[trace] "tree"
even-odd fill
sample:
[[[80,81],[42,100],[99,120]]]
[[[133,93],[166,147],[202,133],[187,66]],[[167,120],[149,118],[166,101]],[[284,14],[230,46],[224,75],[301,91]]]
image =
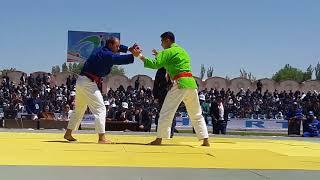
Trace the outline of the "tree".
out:
[[[307,73],[311,73],[309,72],[304,72],[301,70],[293,67],[288,64],[285,65],[285,66],[273,75],[272,79],[278,82],[286,80],[293,80],[301,83],[302,82],[306,80],[311,78],[311,77],[309,78],[310,75]],[[313,69],[309,66],[310,67],[309,70],[310,72],[310,68]],[[312,76],[312,71],[311,74]]]
[[[69,63],[67,66],[67,63],[63,63],[62,66],[62,72],[72,72],[70,73],[80,74],[81,70],[82,70],[84,63],[82,62],[78,63]],[[125,69],[121,67],[117,66],[113,66],[111,71],[110,75],[125,75]],[[55,65],[53,68],[52,66],[52,71],[55,70],[55,72],[57,68]],[[60,72],[60,68],[58,65],[59,69],[59,73]]]
[[[0,71],[0,75],[6,75],[6,73],[14,71],[16,71],[16,68],[11,68],[9,69],[4,69]]]
[[[320,80],[320,63],[318,62],[314,70],[315,70],[315,72],[316,80]]]
[[[80,74],[82,68],[84,63],[70,63],[69,66],[68,72],[71,72],[76,74]]]
[[[65,72],[69,72],[77,74],[80,74],[81,71],[84,64],[85,63],[79,62],[81,63],[69,63],[67,66],[65,62],[62,66],[62,68],[63,70],[61,71]]]
[[[51,73],[54,74],[61,72],[60,71],[60,66],[58,65],[54,66],[52,66],[52,68]]]
[[[304,74],[304,81],[312,79],[312,75],[314,71],[313,67],[310,65],[309,66]]]
[[[204,78],[206,70],[203,64],[201,64],[200,78],[202,81]]]
[[[85,63],[81,62],[79,63],[74,63],[76,64],[73,69],[73,73],[80,74],[81,71],[84,64]]]
[[[240,69],[240,77],[245,78],[247,78],[248,74],[247,73],[244,69]]]
[[[72,72],[76,72],[78,68],[78,63],[73,63],[72,68]]]
[[[207,70],[207,78],[209,78],[213,76],[213,68],[211,65]]]
[[[68,72],[73,72],[73,64],[75,63],[68,63]]]
[[[113,66],[111,71],[110,75],[125,75],[125,69],[123,67],[117,66]]]
[[[68,72],[68,67],[66,63],[63,63],[62,66],[62,72]]]
[[[240,77],[247,79],[252,82],[256,80],[256,78],[250,71],[249,73],[244,69],[240,69]]]

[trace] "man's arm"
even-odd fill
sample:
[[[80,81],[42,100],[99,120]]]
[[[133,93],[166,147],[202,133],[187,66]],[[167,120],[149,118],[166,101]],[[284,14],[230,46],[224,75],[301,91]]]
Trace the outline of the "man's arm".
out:
[[[142,48],[141,50],[138,44],[137,46],[136,42],[133,46],[129,47],[128,47],[124,45],[120,45],[119,50],[118,52],[127,53],[128,51],[132,52],[134,48],[135,50],[136,48],[136,51],[141,53],[142,52]]]
[[[127,53],[128,49],[128,47],[124,45],[120,45],[120,47],[118,48],[120,48],[118,52]]]
[[[104,50],[103,48],[99,48],[99,49],[94,50],[94,52],[92,52],[101,58],[112,63],[114,65],[120,65],[129,64],[134,62],[134,56],[132,54],[128,54],[122,55],[113,53],[109,51]],[[123,50],[129,49],[127,47],[123,47]]]
[[[141,53],[138,57],[144,62],[144,67],[152,69],[159,69],[163,67],[167,62],[167,61],[171,59],[171,55],[170,51],[165,50],[160,52],[159,53],[155,59],[144,57]]]
[[[113,54],[112,57],[112,59],[111,60],[113,65],[123,65],[130,64],[134,62],[134,56],[131,54],[121,55],[117,54]]]

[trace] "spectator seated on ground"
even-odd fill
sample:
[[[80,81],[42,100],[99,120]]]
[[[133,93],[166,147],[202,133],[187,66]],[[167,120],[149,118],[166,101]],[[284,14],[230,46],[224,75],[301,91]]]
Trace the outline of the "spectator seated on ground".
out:
[[[38,92],[37,90],[33,90],[31,97],[28,99],[27,100],[26,105],[26,109],[28,114],[35,114],[35,115],[41,112],[42,104],[42,102],[38,96],[39,96]]]
[[[13,105],[8,104],[10,105],[6,106],[6,108],[4,112],[4,118],[7,119],[15,119],[17,115],[17,110],[16,110],[11,106]]]
[[[75,95],[76,95],[75,91],[71,91],[69,97],[69,98],[67,102],[69,105],[71,110],[74,110],[75,102]]]
[[[311,111],[310,110],[309,115],[304,125],[304,130],[303,137],[319,137],[320,135],[320,121],[315,118],[317,117],[315,117],[313,112]]]
[[[107,121],[111,121],[116,120],[117,107],[116,104],[113,103],[109,109],[107,109],[107,113],[106,118]]]
[[[122,102],[122,107],[116,114],[116,119],[117,121],[130,122],[132,121],[132,114],[130,110],[128,110],[128,103],[126,102]]]
[[[146,132],[150,132],[151,128],[151,125],[152,121],[147,110],[144,109],[142,104],[137,104],[135,109],[134,118],[135,116],[135,121],[137,121],[139,125],[139,130],[142,131]]]
[[[49,106],[47,105],[45,105],[43,109],[43,111],[38,114],[38,119],[54,120],[55,120],[55,116],[54,113],[49,111]]]
[[[65,120],[69,121],[70,120],[70,116],[72,112],[71,108],[70,110],[70,106],[69,104],[65,104],[64,107],[63,111],[59,114],[58,119],[61,120]]]
[[[279,112],[276,116],[276,119],[284,119],[284,117],[282,113],[283,112]]]

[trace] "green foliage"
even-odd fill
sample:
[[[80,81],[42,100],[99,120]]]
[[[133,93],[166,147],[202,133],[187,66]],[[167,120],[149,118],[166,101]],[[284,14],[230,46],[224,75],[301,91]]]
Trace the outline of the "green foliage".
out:
[[[300,69],[296,68],[293,67],[288,64],[285,65],[285,66],[273,75],[272,79],[278,82],[286,80],[293,80],[301,83],[302,82],[308,80],[310,80],[312,77],[313,69],[311,65],[307,68],[306,72],[304,72]]]
[[[320,80],[320,63],[318,62],[314,70],[315,70],[315,72],[316,80]]]
[[[207,78],[213,77],[213,68],[211,65],[207,70]]]
[[[85,63],[68,63],[68,66],[67,63],[63,63],[62,66],[62,72],[71,72],[76,74],[80,74],[82,68],[84,64]],[[125,69],[123,67],[117,66],[113,66],[111,71],[110,75],[125,75]],[[52,74],[59,72],[61,72],[60,70],[60,66],[57,65],[52,67]]]
[[[113,66],[111,71],[110,75],[125,75],[125,69],[123,67],[117,66]]]
[[[51,73],[54,74],[61,72],[60,67],[59,65],[55,65],[57,66],[52,66],[52,68]]]
[[[201,79],[203,79],[205,75],[206,70],[204,65],[202,63],[201,65],[200,78]]]
[[[16,68],[9,68],[11,69],[6,69],[0,70],[0,75],[6,75],[6,73],[14,71],[16,71]]]
[[[66,63],[63,63],[62,66],[62,72],[68,72],[68,67]]]
[[[249,73],[244,69],[240,69],[240,77],[247,79],[253,82],[254,80],[255,82],[256,78],[250,71]]]

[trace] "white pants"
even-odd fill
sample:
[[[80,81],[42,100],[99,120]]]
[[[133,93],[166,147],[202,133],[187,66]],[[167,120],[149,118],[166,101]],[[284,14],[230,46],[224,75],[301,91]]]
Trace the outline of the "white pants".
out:
[[[185,105],[193,127],[194,127],[196,133],[199,140],[201,140],[208,137],[208,133],[206,124],[202,114],[201,106],[200,105],[198,96],[197,89],[179,89],[177,84],[175,82],[173,86],[167,94],[161,109],[158,122],[158,126],[157,137],[160,138],[168,138],[170,137],[172,121],[177,110],[181,102],[183,101]]]
[[[93,114],[95,119],[95,128],[96,132],[100,134],[105,133],[106,110],[101,92],[98,88],[96,83],[91,81],[90,79],[85,76],[79,76],[77,80],[76,86],[75,109],[72,113],[70,117],[70,120],[68,124],[68,129],[74,130],[78,129],[84,114],[87,108],[88,106],[89,108]]]

